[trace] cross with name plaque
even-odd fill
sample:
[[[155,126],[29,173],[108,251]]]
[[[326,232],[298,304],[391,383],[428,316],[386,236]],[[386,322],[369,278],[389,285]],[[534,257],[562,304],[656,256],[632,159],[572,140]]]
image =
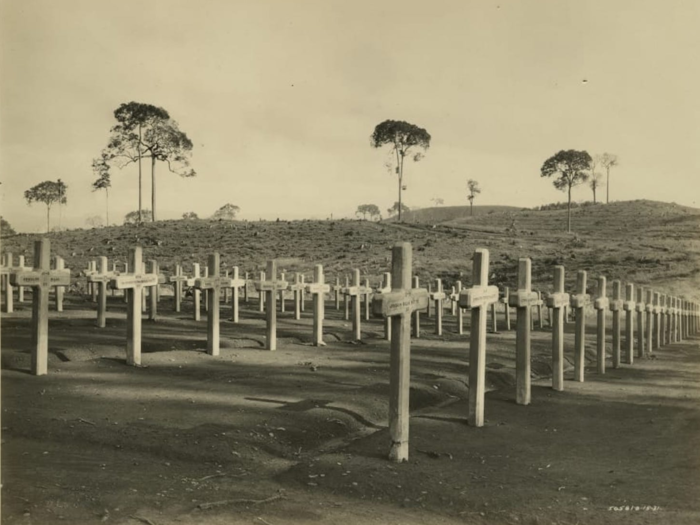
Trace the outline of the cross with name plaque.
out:
[[[294,305],[294,319],[298,321],[301,317],[301,291],[306,287],[301,278],[302,276],[298,271],[295,276],[295,282],[289,286],[289,290],[293,293]],[[280,292],[280,298],[281,302],[284,302],[284,292]],[[284,274],[282,274],[282,280],[284,280]]]
[[[396,462],[408,461],[409,453],[409,427],[410,365],[411,313],[417,310],[426,308],[429,303],[428,290],[411,288],[412,260],[412,249],[410,243],[397,243],[392,249],[392,274],[391,292],[376,294],[372,302],[372,308],[374,313],[391,319],[393,336],[391,342],[390,367],[389,430],[391,441],[389,455],[389,459]]]
[[[637,288],[637,300],[635,306],[637,314],[637,357],[641,358],[644,356],[645,346],[645,305],[644,301],[645,297],[645,289],[641,286]]]
[[[606,330],[606,311],[609,306],[609,300],[606,295],[606,277],[602,276],[597,279],[597,286],[596,297],[594,301],[594,308],[597,312],[597,336],[596,340],[597,356],[597,372],[604,375],[606,371],[606,346],[605,342]]]
[[[473,259],[472,275],[473,287],[461,290],[459,303],[460,307],[471,309],[471,316],[469,360],[469,408],[468,421],[471,426],[482,427],[484,423],[484,411],[485,391],[486,329],[487,315],[486,310],[488,306],[498,301],[499,295],[498,287],[488,285],[489,251],[485,249],[476,249]]]
[[[182,267],[179,263],[175,267],[175,273],[169,277],[169,282],[173,284],[174,294],[174,310],[177,314],[181,311],[182,293],[182,285],[187,282],[188,278],[183,274]]]
[[[48,371],[48,314],[49,294],[52,287],[70,285],[70,270],[50,270],[50,240],[42,239],[34,242],[34,265],[33,269],[10,274],[10,284],[18,286],[32,287],[32,340],[31,373],[35,375],[45,375]]]
[[[265,301],[266,305],[266,349],[272,351],[276,350],[277,344],[277,336],[276,297],[280,290],[285,290],[289,284],[285,281],[277,279],[277,260],[269,260],[267,263],[267,270],[265,274],[269,280],[264,280],[256,281],[255,285],[260,294],[265,293],[266,297]]]
[[[646,289],[646,296],[645,310],[646,314],[646,325],[645,340],[646,344],[645,349],[645,353],[651,355],[653,348],[653,341],[654,319],[653,315],[654,307],[654,292],[650,289]]]
[[[155,286],[158,282],[157,274],[136,273],[137,269],[143,269],[142,248],[138,246],[130,249],[129,262],[129,267],[134,269],[135,273],[126,273],[115,276],[110,282],[110,286],[117,289],[125,290],[127,294],[127,332],[126,361],[128,365],[141,366],[142,318],[142,296],[144,287]]]
[[[621,328],[620,317],[623,303],[621,293],[621,284],[620,280],[612,280],[613,292],[613,298],[609,303],[609,308],[612,313],[612,368],[619,368],[621,359],[621,342],[620,338]]]
[[[434,303],[436,315],[435,332],[436,335],[441,336],[442,334],[443,306],[443,301],[447,296],[443,289],[442,280],[438,278],[435,281],[435,291],[429,294],[431,299]]]
[[[392,280],[390,272],[385,272],[382,277],[381,286],[374,292],[377,294],[385,294],[391,292],[391,280]],[[384,317],[384,340],[391,341],[391,317]]]
[[[518,287],[516,292],[509,294],[509,301],[507,306],[514,306],[516,310],[516,403],[522,405],[529,405],[531,401],[531,318],[531,305],[538,304],[540,300],[537,292],[531,289],[531,258],[519,258]]]
[[[195,279],[194,287],[200,290],[208,290],[207,329],[207,354],[214,356],[220,355],[220,297],[222,289],[231,287],[231,278],[220,276],[220,254],[215,252],[209,255],[208,262],[208,276]]]
[[[576,293],[572,295],[570,299],[572,309],[574,309],[575,319],[575,331],[574,380],[580,382],[584,382],[585,368],[585,308],[590,302],[590,296],[586,294],[587,274],[586,270],[579,270],[577,276]]]
[[[87,276],[88,282],[97,287],[98,291],[97,316],[97,327],[102,328],[106,327],[106,314],[107,292],[107,287],[110,280],[119,274],[109,270],[107,257],[101,256],[98,261],[99,263],[97,271]]]
[[[570,302],[570,298],[569,294],[565,292],[565,267],[561,265],[554,266],[554,291],[546,297],[546,303],[548,307],[552,309],[552,388],[557,391],[564,391],[564,342],[565,308]]]
[[[324,299],[326,293],[330,292],[331,288],[329,284],[325,284],[325,280],[322,265],[316,265],[314,269],[314,282],[306,285],[313,298],[313,344],[316,346],[325,346],[323,339],[323,326],[325,303]]]
[[[622,304],[622,307],[625,312],[625,362],[631,365],[634,361],[634,312],[635,308],[634,293],[634,284],[628,282],[625,287],[625,300]]]
[[[353,280],[351,286],[346,286],[343,291],[347,301],[348,297],[351,301],[353,336],[355,340],[361,340],[361,298],[360,300],[361,287],[360,270],[356,268],[353,272]]]
[[[239,322],[239,299],[240,295],[239,288],[243,287],[245,289],[248,280],[239,278],[239,268],[235,265],[232,269],[232,276],[230,282],[232,290],[232,315],[231,320],[234,324]]]

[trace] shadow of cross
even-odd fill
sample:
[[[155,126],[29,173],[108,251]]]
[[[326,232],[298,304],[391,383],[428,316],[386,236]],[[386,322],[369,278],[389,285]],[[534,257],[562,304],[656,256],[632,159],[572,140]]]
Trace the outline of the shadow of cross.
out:
[[[319,408],[340,412],[350,416],[361,424],[370,428],[379,429],[383,427],[368,420],[361,415],[347,408],[330,406],[328,405],[334,401],[332,400],[306,399],[298,401],[277,400],[275,399],[251,397],[245,397],[244,400],[253,401],[282,405],[277,409],[293,412],[304,412]]]
[[[10,284],[17,286],[25,286],[32,287],[32,341],[31,372],[35,375],[47,375],[48,361],[48,314],[49,294],[52,287],[70,285],[70,270],[50,270],[50,242],[47,238],[34,242],[34,265],[33,269],[10,274]]]
[[[374,313],[387,317],[391,317],[392,331],[390,366],[389,428],[391,441],[389,459],[396,462],[408,461],[409,427],[410,361],[411,317],[412,312],[426,308],[430,302],[427,290],[412,287],[411,277],[412,273],[412,249],[410,243],[397,243],[392,250],[391,292],[375,295],[372,305]]]

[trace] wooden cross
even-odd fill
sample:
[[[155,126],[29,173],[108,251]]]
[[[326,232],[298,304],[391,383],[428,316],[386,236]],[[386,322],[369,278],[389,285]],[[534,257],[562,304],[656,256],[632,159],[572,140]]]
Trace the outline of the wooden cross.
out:
[[[217,357],[220,353],[220,297],[222,288],[231,288],[231,278],[220,276],[220,254],[215,252],[209,255],[208,262],[208,276],[195,279],[194,286],[196,289],[209,291],[208,298],[207,323],[207,354]]]
[[[48,314],[49,294],[52,287],[70,285],[70,270],[50,270],[50,242],[47,238],[34,242],[34,259],[33,269],[10,274],[10,281],[11,285],[32,287],[32,342],[31,373],[35,375],[46,375],[48,370]]]
[[[609,303],[609,308],[612,313],[612,366],[614,369],[619,368],[621,359],[621,339],[620,341],[621,328],[620,317],[623,304],[621,293],[621,284],[620,280],[612,280],[613,292],[613,298]]]
[[[345,286],[341,290],[341,294],[343,295],[344,305],[344,317],[345,321],[350,320],[350,298],[351,296],[345,293],[350,286],[350,282],[348,277],[346,274],[345,279]]]
[[[634,312],[635,308],[634,293],[634,284],[627,283],[625,289],[625,300],[622,305],[622,307],[625,312],[626,321],[625,324],[625,356],[627,364],[633,364],[634,358]]]
[[[511,331],[510,303],[509,301],[510,291],[509,287],[505,287],[503,296],[498,300],[504,304],[504,309],[506,329],[507,331]]]
[[[323,339],[323,330],[324,310],[325,306],[324,297],[325,293],[330,292],[330,285],[325,284],[325,280],[322,265],[316,265],[314,269],[314,282],[307,285],[308,291],[313,295],[313,344],[316,346],[325,346]]]
[[[258,294],[259,312],[262,312],[261,313],[265,311],[265,293],[261,290],[258,289]],[[266,280],[266,276],[264,271],[261,271],[259,275],[259,281],[256,282],[263,282]]]
[[[85,276],[88,290],[88,292],[91,296],[91,302],[97,302],[97,286],[93,283],[89,281],[89,277],[97,273],[97,264],[95,260],[90,260],[92,261],[88,261],[88,265],[85,270],[82,271],[83,276]]]
[[[174,292],[174,310],[177,314],[181,311],[182,293],[182,284],[187,282],[188,278],[183,274],[182,266],[178,264],[175,267],[175,274],[169,277],[169,282],[173,284]]]
[[[16,271],[21,271],[25,270],[25,256],[21,254],[18,258],[18,265],[16,269]],[[18,290],[18,302],[20,303],[24,303],[24,287],[19,285]]]
[[[384,272],[382,280],[381,287],[376,290],[376,294],[386,294],[391,292],[391,280],[392,280],[390,272]],[[384,317],[384,340],[391,341],[391,317]]]
[[[270,280],[260,280],[255,283],[256,287],[260,293],[265,292],[266,296],[266,316],[267,320],[266,335],[266,349],[272,351],[276,350],[276,335],[277,329],[276,306],[276,297],[279,291],[287,288],[288,283],[282,280],[277,279],[277,260],[269,260],[267,263],[267,271],[265,275],[270,277]]]
[[[107,257],[101,256],[99,259],[99,269],[95,272],[90,274],[87,278],[89,283],[98,288],[97,321],[97,327],[102,328],[106,326],[107,287],[110,280],[119,274],[109,270]]]
[[[336,276],[335,284],[332,289],[334,293],[335,299],[335,309],[338,310],[340,309],[340,298],[342,287],[340,283],[340,278]]]
[[[645,344],[645,305],[644,301],[645,297],[645,289],[641,286],[637,288],[637,300],[635,306],[637,314],[637,357],[641,358],[644,356]]]
[[[347,286],[343,289],[343,293],[347,299],[350,298],[352,307],[352,318],[353,336],[355,340],[361,340],[361,307],[360,290],[361,286],[360,271],[358,268],[353,271],[353,281],[352,286]]]
[[[413,325],[414,329],[413,336],[416,338],[420,338],[420,321],[421,309],[415,309],[413,313]],[[414,276],[412,280],[412,287],[415,289],[420,289],[419,276]]]
[[[586,270],[578,270],[577,277],[576,293],[571,296],[571,306],[574,310],[576,326],[575,327],[575,346],[574,369],[574,380],[580,382],[584,382],[585,368],[585,307],[590,303],[590,296],[586,294],[587,274]]]
[[[455,302],[457,305],[457,327],[459,335],[463,335],[464,331],[463,323],[464,315],[464,309],[459,306],[459,296],[463,288],[461,280],[457,280],[456,283],[456,289],[457,299]]]
[[[564,327],[565,323],[564,312],[565,307],[569,304],[570,298],[569,294],[565,292],[565,267],[561,265],[557,265],[554,269],[554,291],[546,297],[547,306],[552,309],[552,366],[553,370],[552,379],[552,388],[557,391],[564,391]]]
[[[369,279],[365,278],[363,282],[363,286],[361,286],[359,290],[361,296],[364,296],[365,314],[365,320],[368,321],[370,320],[370,307],[371,297],[373,290],[370,284]]]
[[[654,323],[653,312],[654,306],[653,302],[654,292],[650,289],[646,289],[646,301],[645,305],[646,317],[646,327],[645,340],[646,344],[645,349],[645,354],[651,355],[653,348],[653,335]]]
[[[159,290],[160,284],[163,284],[167,281],[164,275],[160,274],[159,265],[155,259],[149,260],[149,266],[150,270],[146,273],[152,273],[157,275],[158,279],[155,285],[149,288],[149,320],[155,321],[157,317],[157,308],[159,297]]]
[[[653,311],[655,331],[654,347],[658,349],[661,345],[661,337],[660,339],[661,331],[661,315],[660,317],[661,309],[661,296],[660,292],[654,292],[653,303],[654,306]]]
[[[300,306],[301,312],[305,312],[305,297],[306,289],[305,276],[302,272],[301,277],[301,282],[303,286],[299,293],[300,297]]]
[[[57,312],[63,312],[65,286],[56,286],[54,295],[55,299],[55,307]],[[61,256],[57,255],[54,258],[54,267],[57,271],[61,271],[65,269],[65,261]]]
[[[288,287],[293,292],[295,312],[294,317],[295,320],[299,320],[301,317],[301,291],[305,288],[305,284],[301,280],[302,275],[298,272],[295,276],[295,282]],[[280,297],[283,297],[283,292],[280,292]],[[282,280],[284,280],[284,274],[282,274]]]
[[[7,252],[4,257],[5,261],[2,271],[5,281],[5,311],[8,313],[14,313],[14,304],[13,287],[11,283],[11,275],[17,270],[13,265],[13,256],[12,252]]]
[[[279,290],[279,294],[280,312],[285,312],[285,306],[286,290]],[[281,270],[280,274],[280,278],[281,280],[286,282],[285,276],[285,272]]]
[[[478,427],[482,427],[484,423],[486,338],[486,310],[488,306],[498,301],[499,291],[497,287],[488,285],[489,253],[487,249],[476,249],[473,259],[472,275],[473,287],[461,290],[459,303],[460,307],[471,309],[469,377],[469,411],[468,420],[469,424]]]
[[[110,282],[111,286],[117,289],[126,290],[128,299],[127,306],[127,333],[126,362],[130,365],[141,366],[142,318],[142,300],[143,288],[157,284],[158,278],[157,274],[139,273],[134,273],[126,273],[115,276]],[[130,249],[129,263],[131,268],[138,269],[143,269],[142,254],[142,248],[138,246]]]
[[[606,371],[606,347],[605,343],[606,327],[606,311],[609,306],[609,300],[606,295],[606,277],[600,276],[597,281],[596,297],[594,303],[594,309],[597,310],[597,336],[596,340],[597,356],[597,372],[604,375]]]
[[[393,336],[391,342],[390,371],[389,428],[391,442],[389,456],[392,461],[403,462],[408,460],[409,452],[409,425],[410,365],[411,313],[427,307],[429,300],[427,290],[411,288],[412,260],[412,251],[410,243],[397,243],[392,250],[392,291],[375,295],[372,304],[373,312],[382,316],[391,318]]]
[[[442,280],[438,278],[435,281],[435,292],[430,293],[430,298],[434,303],[436,315],[435,332],[436,335],[441,336],[442,334],[443,306],[443,300],[447,297],[443,289]]]
[[[193,319],[196,321],[200,321],[201,317],[201,292],[198,288],[193,288],[192,292],[194,309],[193,310]],[[202,277],[200,265],[199,263],[193,263],[193,277],[187,280],[188,286],[194,287],[195,280]]]
[[[247,286],[247,279],[241,279],[239,276],[239,269],[236,265],[232,269],[232,277],[230,281],[231,286],[232,290],[232,314],[231,321],[235,323],[239,323],[239,288],[244,287],[244,290]]]
[[[538,293],[531,290],[531,258],[519,258],[518,287],[517,291],[509,295],[508,306],[516,307],[516,403],[522,405],[529,405],[531,401],[531,307],[539,301]]]

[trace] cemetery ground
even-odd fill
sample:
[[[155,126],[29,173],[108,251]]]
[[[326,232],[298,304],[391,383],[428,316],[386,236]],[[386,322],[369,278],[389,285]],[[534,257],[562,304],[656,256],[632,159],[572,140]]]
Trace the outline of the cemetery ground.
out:
[[[457,335],[455,318],[445,312],[443,336],[432,335],[434,319],[422,316],[422,337],[412,340],[410,462],[397,465],[386,460],[389,444],[387,425],[389,350],[380,318],[362,324],[362,342],[353,341],[351,322],[326,301],[325,347],[312,347],[310,300],[301,321],[278,311],[278,350],[264,351],[265,324],[254,297],[242,306],[240,325],[229,322],[230,306],[222,306],[220,357],[206,355],[206,321],[193,322],[190,299],[176,315],[169,294],[162,297],[157,321],[143,321],[143,368],[125,365],[125,306],[120,296],[109,297],[107,327],[96,328],[94,307],[81,284],[72,286],[62,313],[51,311],[48,376],[29,376],[30,303],[19,303],[2,321],[2,516],[5,523],[225,524],[342,523],[473,523],[477,524],[696,523],[700,520],[700,350],[697,337],[656,350],[651,358],[596,374],[594,315],[588,315],[586,383],[572,382],[573,323],[566,324],[566,381],[563,393],[550,390],[551,330],[537,327],[532,334],[533,400],[529,407],[514,404],[515,331],[505,331],[501,313],[499,334],[488,334],[486,424],[482,429],[467,426],[469,316],[465,316],[465,335]],[[533,285],[549,291],[554,262],[566,264],[568,291],[577,269],[682,293],[698,288],[698,211],[643,201],[606,206],[596,215],[578,214],[579,233],[570,236],[556,231],[556,212],[521,212],[513,232],[511,215],[496,214],[440,225],[401,225],[354,222],[245,223],[170,222],[144,228],[116,228],[52,235],[52,244],[75,275],[99,254],[122,260],[134,242],[144,245],[144,259],[156,257],[167,272],[175,261],[204,261],[213,247],[222,252],[222,259],[251,272],[262,269],[265,259],[278,255],[289,272],[324,263],[327,282],[357,266],[375,279],[388,268],[389,246],[396,240],[412,241],[417,272],[424,282],[433,277],[470,279],[470,256],[476,246],[491,249],[495,282],[514,286],[518,256],[533,258]],[[4,240],[6,250],[30,255],[29,235]]]

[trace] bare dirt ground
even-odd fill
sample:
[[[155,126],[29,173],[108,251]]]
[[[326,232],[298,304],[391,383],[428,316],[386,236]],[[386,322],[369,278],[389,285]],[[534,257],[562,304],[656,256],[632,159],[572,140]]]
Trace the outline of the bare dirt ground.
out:
[[[486,427],[474,429],[466,424],[468,385],[468,318],[465,335],[456,335],[455,317],[446,314],[444,337],[433,336],[433,319],[423,318],[423,336],[412,343],[410,463],[394,464],[386,459],[389,443],[387,426],[389,344],[382,339],[382,321],[363,323],[363,342],[352,341],[350,323],[327,301],[326,348],[312,347],[310,301],[301,321],[279,312],[278,351],[264,351],[264,320],[253,302],[243,306],[240,325],[228,321],[229,306],[222,307],[222,356],[206,355],[206,321],[193,322],[189,301],[181,314],[173,314],[171,297],[163,297],[157,322],[144,321],[143,368],[125,366],[125,306],[120,297],[110,298],[107,328],[95,328],[93,305],[80,295],[70,295],[65,313],[51,312],[49,376],[29,376],[29,305],[22,304],[2,321],[2,519],[7,524],[268,524],[550,524],[694,524],[700,522],[700,352],[697,338],[656,350],[653,356],[599,376],[589,367],[585,383],[573,383],[569,367],[564,393],[549,389],[551,332],[546,328],[533,331],[533,402],[528,408],[514,404],[515,332],[503,331],[488,336]],[[588,364],[593,365],[595,339],[593,324],[588,325]],[[566,356],[573,355],[573,325],[567,325]]]

